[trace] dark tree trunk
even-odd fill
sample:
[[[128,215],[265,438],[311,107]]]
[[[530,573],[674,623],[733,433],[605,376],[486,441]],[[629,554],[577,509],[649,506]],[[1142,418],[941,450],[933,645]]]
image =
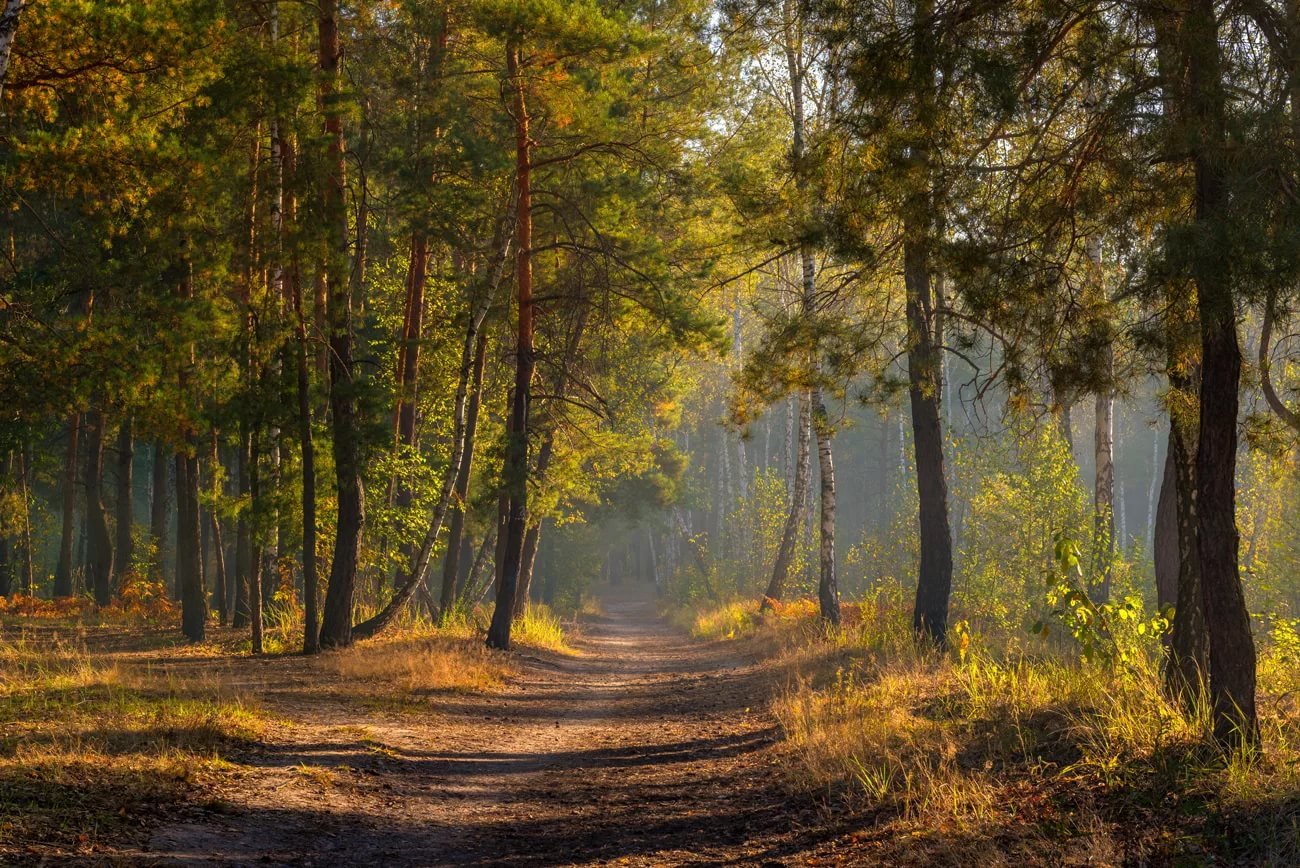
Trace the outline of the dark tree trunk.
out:
[[[182,614],[182,632],[191,642],[203,642],[206,635],[207,603],[203,587],[200,560],[200,526],[198,502],[199,477],[196,459],[178,451],[175,458],[177,485],[177,533],[176,537],[177,577],[181,590]]]
[[[131,570],[134,557],[133,525],[134,503],[133,479],[134,443],[132,418],[128,414],[123,420],[119,430],[117,444],[117,469],[115,510],[116,514],[116,544],[114,548],[114,559],[113,572],[119,587]]]
[[[524,81],[519,64],[521,47],[514,41],[507,44],[507,71],[512,83],[514,117],[516,130],[517,258],[518,328],[516,372],[503,477],[510,500],[502,569],[497,600],[487,638],[488,647],[504,650],[509,648],[514,605],[526,531],[528,459],[528,414],[534,369],[532,276],[531,147]]]
[[[1209,671],[1209,646],[1200,569],[1197,479],[1198,423],[1195,412],[1187,408],[1195,407],[1199,376],[1196,368],[1184,374],[1171,365],[1170,381],[1172,395],[1184,397],[1171,415],[1170,447],[1175,477],[1175,514],[1178,564],[1174,619],[1169,644],[1169,656],[1166,668],[1166,680],[1172,695],[1179,697],[1189,709],[1204,695]]]
[[[253,568],[252,529],[247,502],[251,498],[250,483],[250,466],[253,460],[252,443],[248,421],[244,420],[240,426],[240,438],[237,479],[240,501],[244,504],[237,518],[235,551],[234,588],[235,596],[233,610],[232,626],[237,629],[248,627],[250,622],[250,600],[248,592]]]
[[[905,281],[907,286],[908,360],[913,438],[919,501],[919,525],[920,559],[913,625],[918,634],[940,646],[945,644],[953,565],[939,398],[940,391],[938,353],[931,336],[932,304],[927,243],[922,230],[912,225],[912,236],[905,244]]]
[[[337,498],[338,503],[334,550],[322,617],[320,644],[324,647],[343,647],[352,643],[352,618],[361,534],[365,519],[360,437],[354,376],[351,295],[347,274],[348,238],[344,141],[340,97],[339,67],[341,53],[337,18],[338,0],[323,0],[319,5],[318,27],[322,104],[325,108],[325,131],[329,141],[328,171],[322,194],[322,212],[331,240],[325,272],[328,312],[330,399]]]
[[[86,414],[85,513],[87,544],[86,564],[87,568],[86,583],[93,590],[96,606],[108,606],[113,597],[112,570],[113,555],[111,538],[103,498],[103,457],[105,419],[102,410],[92,409]]]
[[[396,442],[400,450],[412,451],[416,446],[416,412],[418,400],[418,375],[425,303],[424,294],[427,278],[428,242],[424,234],[417,232],[412,235],[404,321],[397,369],[398,391],[395,426]],[[409,483],[400,478],[395,481],[395,505],[403,511],[410,510],[413,495]],[[404,547],[407,558],[412,556],[412,548],[409,544]]]
[[[1160,491],[1157,503],[1153,536],[1153,560],[1157,607],[1161,611],[1176,606],[1178,595],[1178,583],[1181,558],[1179,539],[1177,473],[1174,450],[1174,433],[1171,429],[1160,485]]]
[[[73,544],[74,538],[79,436],[81,423],[79,414],[74,413],[70,418],[68,428],[68,439],[62,483],[62,516],[59,555],[53,582],[53,594],[55,598],[71,597],[73,593],[72,571],[73,567]]]
[[[264,652],[263,615],[264,609],[263,585],[267,580],[265,574],[265,565],[261,540],[255,530],[251,537],[247,594],[248,610],[251,639],[251,653],[259,655]],[[261,503],[259,455],[260,438],[255,431],[251,439],[251,459],[249,463],[249,489],[251,502],[255,505]]]
[[[154,548],[151,579],[161,582],[166,585],[164,564],[165,560],[164,553],[168,534],[170,485],[169,484],[170,465],[165,445],[160,441],[156,441],[153,448],[151,479],[151,490],[150,536]]]
[[[1238,445],[1238,414],[1241,362],[1231,273],[1231,205],[1226,178],[1229,166],[1226,114],[1219,45],[1219,29],[1214,0],[1190,0],[1183,26],[1188,72],[1187,122],[1194,134],[1192,148],[1196,187],[1196,224],[1201,240],[1193,267],[1201,332],[1200,418],[1196,462],[1198,542],[1203,603],[1209,642],[1209,676],[1216,740],[1225,747],[1258,745],[1259,737],[1255,703],[1256,659],[1249,615],[1245,603],[1238,565],[1239,538],[1235,518],[1235,475]]]
[[[217,598],[220,625],[224,627],[228,622],[228,583],[223,536],[218,507],[221,495],[221,465],[216,432],[214,429],[211,436],[210,465],[211,469],[213,504],[209,511],[210,527],[214,553],[215,585],[214,592]]]
[[[24,440],[20,454],[20,486],[23,516],[23,591],[29,597],[35,595],[34,578],[34,555],[31,525],[30,488],[30,444]]]

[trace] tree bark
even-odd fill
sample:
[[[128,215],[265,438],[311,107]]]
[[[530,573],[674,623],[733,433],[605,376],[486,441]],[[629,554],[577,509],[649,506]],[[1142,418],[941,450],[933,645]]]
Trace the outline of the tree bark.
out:
[[[941,647],[945,645],[952,576],[952,541],[949,523],[940,401],[941,392],[940,349],[935,343],[931,251],[937,225],[933,187],[935,182],[930,158],[935,116],[934,72],[936,67],[932,0],[918,0],[913,9],[913,39],[910,78],[917,130],[909,157],[915,186],[908,194],[902,207],[904,275],[908,332],[907,354],[914,451],[919,501],[918,513],[920,558],[913,622],[916,633]]]
[[[214,592],[217,597],[219,620],[220,625],[224,627],[228,621],[228,579],[226,569],[224,541],[218,509],[222,492],[220,468],[221,467],[216,430],[211,433],[210,454],[210,461],[213,503],[208,513],[214,554],[215,578],[215,587]]]
[[[1240,578],[1238,560],[1239,539],[1235,518],[1235,477],[1238,441],[1237,429],[1241,364],[1230,256],[1232,225],[1227,177],[1229,161],[1224,87],[1222,77],[1218,23],[1214,0],[1190,0],[1182,27],[1188,73],[1187,124],[1192,132],[1192,158],[1195,174],[1195,224],[1200,239],[1193,269],[1201,331],[1200,416],[1196,463],[1198,541],[1203,605],[1209,640],[1209,675],[1216,741],[1225,748],[1258,746],[1259,738],[1255,701],[1256,661],[1251,626]]]
[[[62,483],[62,519],[58,560],[53,580],[53,594],[56,599],[72,596],[73,590],[72,574],[78,456],[80,424],[80,415],[75,413],[69,419],[67,445]]]
[[[338,505],[334,549],[319,638],[322,647],[343,647],[352,643],[352,617],[362,528],[365,520],[359,429],[354,378],[351,294],[347,267],[348,233],[343,125],[340,103],[340,44],[337,18],[338,0],[323,0],[319,5],[318,29],[321,101],[325,116],[324,128],[329,141],[327,175],[322,192],[322,211],[330,241],[325,273],[329,338],[330,404],[334,437],[333,447]]]
[[[821,488],[820,495],[820,537],[819,554],[820,566],[818,590],[820,617],[831,625],[839,626],[841,616],[835,552],[836,490],[831,442],[833,434],[820,387],[813,392],[813,426],[817,436]]]
[[[117,444],[117,469],[115,506],[116,518],[116,543],[114,547],[113,572],[119,587],[131,570],[134,557],[133,527],[134,523],[134,495],[133,482],[134,448],[133,423],[131,416],[126,414],[119,429]]]
[[[93,591],[96,605],[102,607],[110,604],[113,597],[112,571],[113,559],[112,543],[103,500],[103,462],[105,417],[101,409],[89,410],[85,417],[86,424],[85,503],[85,514],[87,541],[87,584]]]
[[[532,379],[535,365],[533,340],[534,318],[532,290],[531,142],[525,92],[526,84],[520,68],[520,47],[517,41],[510,41],[506,49],[507,72],[512,88],[516,138],[517,254],[518,332],[516,354],[516,375],[503,477],[510,500],[502,571],[497,599],[487,638],[488,647],[504,650],[509,649],[513,611],[521,561],[527,511],[528,441],[528,415]]]

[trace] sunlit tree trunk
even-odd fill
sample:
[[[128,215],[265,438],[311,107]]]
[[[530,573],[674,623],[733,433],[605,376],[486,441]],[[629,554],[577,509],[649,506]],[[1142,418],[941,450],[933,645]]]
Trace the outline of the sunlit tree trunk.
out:
[[[486,330],[480,330],[475,346],[473,364],[473,383],[466,412],[464,444],[450,508],[450,520],[446,555],[444,559],[442,582],[440,591],[439,620],[443,623],[455,602],[458,582],[462,582],[461,565],[465,547],[463,543],[465,521],[486,361],[487,335]]]
[[[488,647],[508,650],[526,524],[528,459],[528,413],[534,368],[532,274],[531,149],[524,79],[520,68],[520,48],[517,42],[507,44],[507,70],[513,90],[513,110],[516,132],[517,257],[518,335],[516,351],[516,372],[503,477],[510,499],[499,591],[487,639]]]
[[[772,575],[769,581],[762,605],[763,610],[770,608],[773,602],[781,600],[798,539],[808,495],[810,468],[809,447],[811,420],[810,397],[805,392],[799,396],[798,429],[792,495],[774,562]]]

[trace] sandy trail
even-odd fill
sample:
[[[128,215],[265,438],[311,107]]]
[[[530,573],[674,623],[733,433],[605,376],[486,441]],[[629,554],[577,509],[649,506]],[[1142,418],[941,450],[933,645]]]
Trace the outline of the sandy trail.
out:
[[[773,749],[777,728],[767,709],[773,680],[769,671],[725,645],[695,644],[656,619],[649,602],[625,599],[606,602],[607,615],[584,627],[579,656],[553,659],[524,658],[524,674],[502,695],[450,695],[435,699],[428,714],[395,713],[344,703],[293,686],[306,676],[288,660],[268,662],[258,696],[268,712],[288,719],[268,743],[234,759],[250,769],[219,791],[219,801],[160,828],[134,860],[159,864],[218,865],[784,864],[828,841],[811,804],[790,798],[779,785]]]

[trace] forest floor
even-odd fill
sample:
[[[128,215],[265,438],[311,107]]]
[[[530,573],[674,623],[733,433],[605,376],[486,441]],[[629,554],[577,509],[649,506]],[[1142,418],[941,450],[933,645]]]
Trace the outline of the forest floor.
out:
[[[694,642],[659,619],[650,600],[606,599],[603,614],[584,623],[572,654],[524,652],[503,689],[357,700],[327,664],[292,656],[259,659],[179,656],[166,662],[173,678],[195,668],[248,698],[271,723],[257,738],[221,753],[231,766],[204,781],[202,798],[186,798],[132,848],[98,847],[89,862],[161,865],[274,865],[839,864],[839,832],[827,827],[827,814],[809,798],[792,796],[781,775],[776,723],[769,709],[780,675],[736,643]]]

